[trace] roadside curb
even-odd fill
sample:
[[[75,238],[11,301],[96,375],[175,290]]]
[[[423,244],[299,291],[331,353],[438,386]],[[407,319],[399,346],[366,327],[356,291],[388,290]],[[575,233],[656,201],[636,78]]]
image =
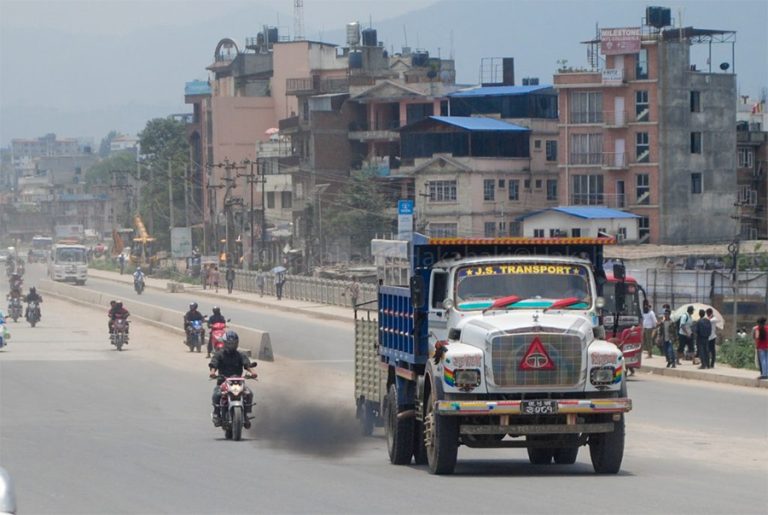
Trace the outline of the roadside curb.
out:
[[[692,380],[696,380],[716,383],[759,388],[768,388],[768,381],[748,378],[744,377],[734,377],[721,374],[702,372],[691,370],[683,370],[676,368],[662,368],[656,367],[642,366],[636,370],[640,373]]]

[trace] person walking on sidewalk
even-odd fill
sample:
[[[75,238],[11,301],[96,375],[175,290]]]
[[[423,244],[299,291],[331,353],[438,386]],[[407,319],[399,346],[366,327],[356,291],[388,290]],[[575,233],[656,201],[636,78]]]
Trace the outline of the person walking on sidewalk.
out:
[[[201,271],[201,281],[203,290],[205,290],[207,286],[208,282],[209,270],[209,265],[206,264],[202,266]]]
[[[698,354],[700,361],[699,369],[706,369],[710,368],[709,364],[708,349],[709,341],[712,331],[712,326],[710,320],[706,317],[706,313],[704,309],[699,309],[699,319],[696,323],[694,329]]]
[[[647,351],[648,355],[648,359],[652,357],[653,337],[654,331],[658,325],[658,321],[654,313],[649,304],[645,304],[643,307],[642,319],[643,335],[643,350]]]
[[[274,281],[276,292],[277,301],[282,299],[283,288],[286,281],[285,275],[285,271],[280,271],[275,274]]]
[[[766,324],[766,317],[762,317],[757,320],[757,325],[752,328],[752,338],[755,343],[760,370],[760,375],[758,379],[768,379],[768,327]]]
[[[353,309],[357,306],[360,292],[360,286],[356,277],[354,277],[352,283],[346,287],[346,290],[349,291],[352,307]]]
[[[120,275],[124,275],[125,265],[125,254],[121,253],[118,258],[119,265],[120,269]]]
[[[233,289],[233,286],[235,278],[235,272],[231,265],[227,268],[227,270],[225,276],[226,281],[227,285],[228,293],[231,294]]]
[[[264,297],[265,281],[264,272],[258,272],[256,278],[256,285],[259,291],[260,297]]]
[[[714,316],[714,312],[712,308],[708,308],[706,311],[707,318],[710,320],[711,326],[711,334],[708,341],[708,354],[709,362],[708,364],[709,368],[714,368],[716,359],[716,354],[717,332],[716,324],[719,320]]]
[[[669,368],[676,368],[676,356],[673,342],[674,332],[674,324],[671,319],[671,312],[669,309],[665,309],[662,321],[660,323],[659,329],[662,340],[663,350],[667,362],[666,367]]]
[[[693,352],[693,332],[692,328],[693,322],[692,315],[694,311],[694,307],[690,304],[685,312],[680,319],[680,324],[678,334],[679,344],[678,348],[677,365],[681,364],[680,360],[684,357],[688,360],[689,354],[692,358]]]
[[[217,265],[213,265],[209,273],[209,288],[214,289],[217,294],[218,292],[220,277],[220,273]]]

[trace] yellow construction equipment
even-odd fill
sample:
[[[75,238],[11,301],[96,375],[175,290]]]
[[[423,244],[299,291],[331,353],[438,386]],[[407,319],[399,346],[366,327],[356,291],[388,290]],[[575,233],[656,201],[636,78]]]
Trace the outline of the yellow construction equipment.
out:
[[[157,263],[157,256],[154,247],[155,238],[150,236],[139,214],[134,216],[135,235],[132,240],[130,260],[133,265],[145,267],[150,272]]]

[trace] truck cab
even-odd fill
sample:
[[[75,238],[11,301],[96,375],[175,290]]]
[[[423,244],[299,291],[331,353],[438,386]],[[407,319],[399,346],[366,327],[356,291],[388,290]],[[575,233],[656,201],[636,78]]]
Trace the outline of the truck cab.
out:
[[[53,246],[49,263],[49,277],[55,281],[74,282],[75,284],[84,285],[87,280],[88,271],[87,258],[87,250],[85,246],[78,244],[60,242]]]

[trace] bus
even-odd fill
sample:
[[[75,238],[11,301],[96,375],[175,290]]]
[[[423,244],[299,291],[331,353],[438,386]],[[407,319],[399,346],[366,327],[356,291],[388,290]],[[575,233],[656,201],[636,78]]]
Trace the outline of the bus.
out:
[[[624,280],[625,284],[624,305],[623,312],[619,315],[615,333],[616,293],[616,285],[619,281],[610,272],[605,275],[607,280],[603,285],[603,296],[605,300],[603,323],[606,331],[606,338],[617,345],[623,353],[626,367],[633,374],[635,369],[640,368],[642,363],[642,306],[646,296],[645,292],[633,277],[627,275]]]
[[[51,251],[53,240],[51,237],[39,236],[33,236],[31,244],[31,248],[29,249],[27,261],[30,263],[46,263]]]

